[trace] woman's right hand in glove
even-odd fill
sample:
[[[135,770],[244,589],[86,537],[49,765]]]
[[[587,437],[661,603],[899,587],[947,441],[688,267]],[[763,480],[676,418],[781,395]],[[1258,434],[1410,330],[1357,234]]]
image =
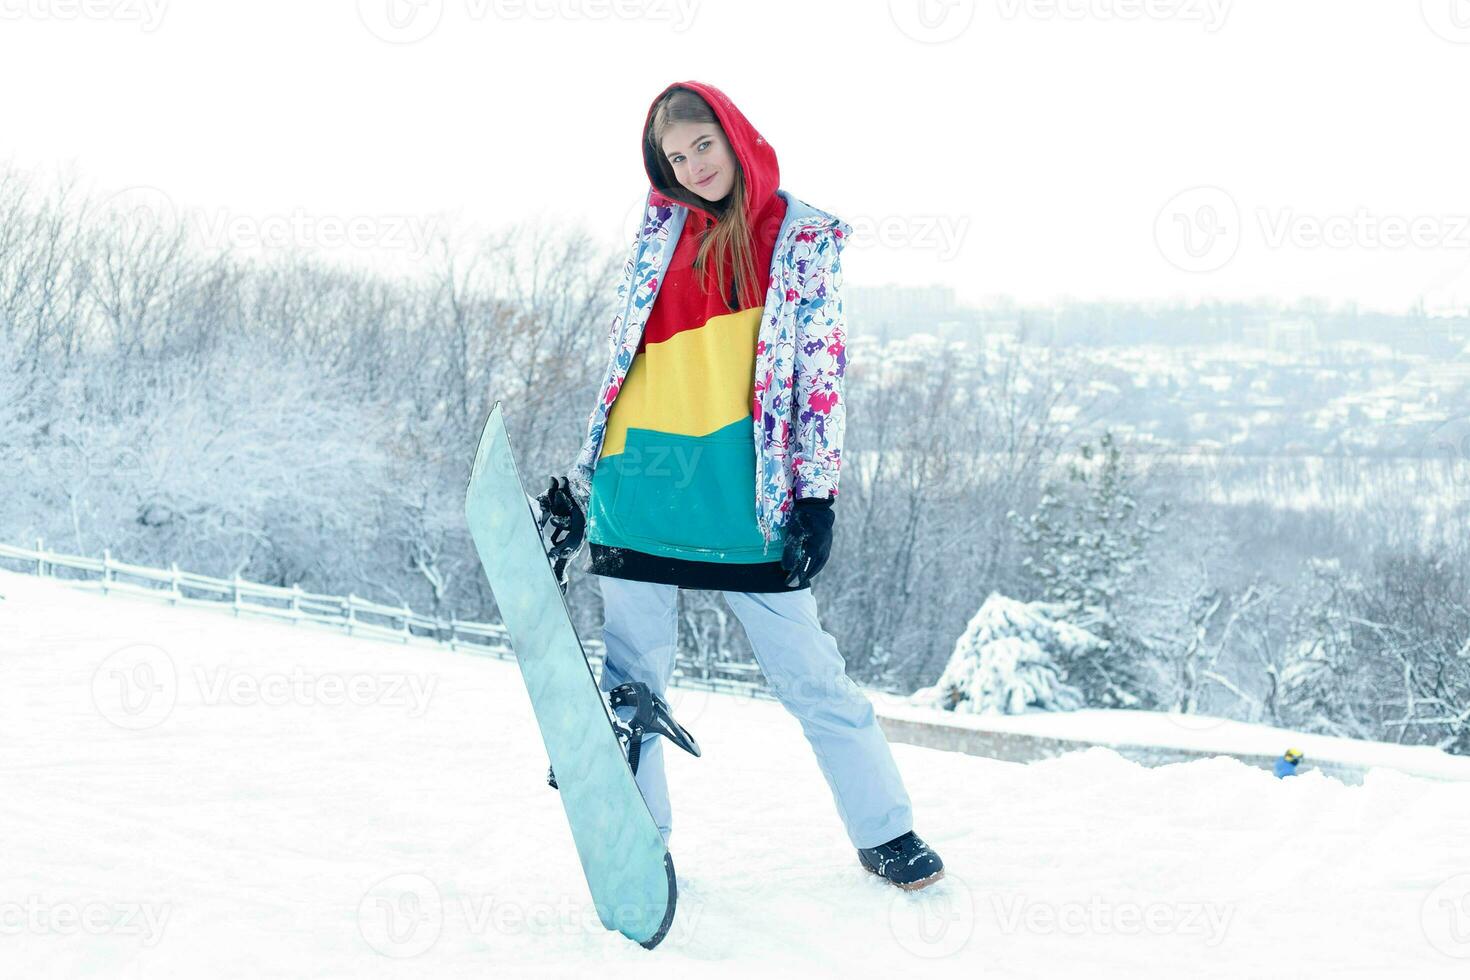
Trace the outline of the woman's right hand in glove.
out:
[[[549,521],[553,529],[547,556],[552,559],[568,558],[576,554],[581,548],[585,534],[586,521],[583,509],[571,491],[567,477],[551,477],[549,488],[536,498],[541,510],[538,524],[544,526]]]

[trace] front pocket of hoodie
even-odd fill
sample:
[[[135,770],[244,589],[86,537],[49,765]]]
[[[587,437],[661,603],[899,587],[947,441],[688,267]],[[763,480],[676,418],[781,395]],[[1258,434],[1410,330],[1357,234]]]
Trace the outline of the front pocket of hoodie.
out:
[[[755,465],[751,416],[746,417],[705,436],[688,436],[629,426],[623,453],[619,454],[619,478],[611,510],[620,531],[637,545],[641,542],[703,552],[759,550],[763,544],[755,516]]]

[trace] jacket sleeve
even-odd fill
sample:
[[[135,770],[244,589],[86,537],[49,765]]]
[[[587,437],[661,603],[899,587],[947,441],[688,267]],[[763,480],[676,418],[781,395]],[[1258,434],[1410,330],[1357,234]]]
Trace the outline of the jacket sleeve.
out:
[[[796,499],[833,498],[837,495],[845,420],[843,381],[846,365],[845,335],[846,327],[840,289],[842,278],[839,239],[828,236],[822,240],[806,267],[797,314],[795,381],[795,414],[794,491]]]
[[[614,312],[607,339],[608,357],[597,400],[588,415],[586,433],[576,459],[567,474],[571,490],[581,507],[586,511],[591,493],[591,482],[596,463],[596,457],[605,423],[605,417],[600,425],[597,419],[602,402],[608,398],[610,380],[614,371],[613,360],[616,356],[628,297],[631,290],[641,249],[641,236],[636,236],[627,253],[614,298]]]
[[[623,266],[617,282],[613,307],[613,315],[607,339],[610,358],[616,351],[618,340],[624,320],[623,315],[636,273],[643,246],[641,234],[635,236],[625,255]]]

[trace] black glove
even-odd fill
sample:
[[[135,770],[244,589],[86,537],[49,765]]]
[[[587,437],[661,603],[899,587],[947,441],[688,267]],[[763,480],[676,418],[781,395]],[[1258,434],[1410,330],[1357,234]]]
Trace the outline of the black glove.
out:
[[[785,545],[781,561],[782,569],[788,573],[784,585],[807,588],[810,580],[826,563],[830,553],[834,518],[832,498],[807,498],[796,500],[787,527]]]
[[[551,560],[571,558],[579,551],[583,541],[586,526],[585,515],[579,503],[570,490],[568,478],[564,477],[551,477],[550,488],[536,498],[541,510],[538,526],[544,526],[549,521],[553,529],[547,555]]]

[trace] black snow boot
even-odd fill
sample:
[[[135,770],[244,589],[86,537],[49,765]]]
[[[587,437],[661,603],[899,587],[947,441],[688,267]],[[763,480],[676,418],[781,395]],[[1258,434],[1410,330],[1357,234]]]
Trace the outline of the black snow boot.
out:
[[[907,890],[916,890],[927,886],[943,877],[943,861],[912,830],[881,845],[857,850],[863,868]]]

